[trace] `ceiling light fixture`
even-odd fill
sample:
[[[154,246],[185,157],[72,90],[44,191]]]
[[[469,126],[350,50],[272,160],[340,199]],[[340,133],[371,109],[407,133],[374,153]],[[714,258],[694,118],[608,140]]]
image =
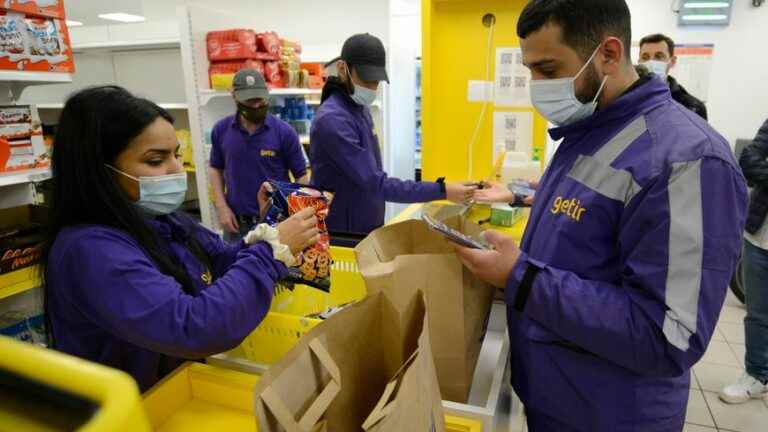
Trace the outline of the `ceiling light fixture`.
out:
[[[720,14],[718,15],[683,15],[681,20],[688,21],[721,21],[729,19],[727,15]]]
[[[143,16],[137,15],[119,12],[114,13],[99,14],[98,17],[105,20],[116,21],[126,23],[134,23],[143,22],[147,19]]]
[[[731,5],[727,2],[692,2],[690,3],[685,3],[683,7],[686,8],[712,9],[717,8],[727,8]]]
[[[69,27],[76,27],[83,26],[83,23],[79,21],[66,19],[66,25]]]

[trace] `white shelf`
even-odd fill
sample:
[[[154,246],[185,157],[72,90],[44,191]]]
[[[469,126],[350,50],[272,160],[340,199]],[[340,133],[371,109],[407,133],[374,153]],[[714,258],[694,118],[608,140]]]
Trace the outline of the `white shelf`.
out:
[[[51,178],[51,169],[43,168],[41,169],[37,169],[11,173],[0,174],[0,187],[10,186],[42,181]]]
[[[270,96],[277,97],[281,97],[318,95],[322,95],[322,90],[318,89],[292,88],[282,88],[278,89],[270,89]],[[212,99],[221,98],[231,98],[231,93],[227,91],[208,89],[200,89],[199,93],[202,105],[207,105]]]
[[[4,70],[0,70],[0,82],[17,82],[33,84],[66,83],[72,82],[73,74],[68,73],[46,72],[20,71]]]
[[[155,40],[111,41],[107,42],[88,43],[73,45],[73,50],[76,54],[78,52],[95,51],[120,51],[143,50],[155,49],[176,48],[180,47],[180,39],[157,39]]]
[[[188,104],[184,103],[158,103],[158,106],[167,110],[188,110]],[[65,103],[39,103],[34,105],[39,109],[58,110],[63,109]]]

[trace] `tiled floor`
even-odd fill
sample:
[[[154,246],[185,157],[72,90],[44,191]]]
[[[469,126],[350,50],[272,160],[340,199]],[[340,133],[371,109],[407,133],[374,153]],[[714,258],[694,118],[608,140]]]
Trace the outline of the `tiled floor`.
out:
[[[738,300],[729,293],[714,336],[707,352],[700,363],[694,365],[686,426],[684,432],[714,432],[718,431],[751,432],[768,432],[768,401],[756,400],[740,405],[728,405],[719,400],[718,393],[725,385],[733,383],[743,373],[745,349],[743,321],[745,310]]]
[[[744,370],[744,357],[745,353],[743,320],[745,313],[744,306],[733,296],[729,293],[713,339],[704,357],[693,369],[688,411],[684,432],[768,432],[768,400],[754,400],[741,405],[728,405],[720,401],[718,393],[724,386],[732,383],[741,376]],[[527,431],[523,419],[518,417],[511,431]]]

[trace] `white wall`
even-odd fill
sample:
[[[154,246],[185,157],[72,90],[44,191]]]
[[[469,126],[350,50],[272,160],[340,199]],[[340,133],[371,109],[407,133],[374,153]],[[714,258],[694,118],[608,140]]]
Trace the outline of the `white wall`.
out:
[[[765,44],[768,39],[768,5],[755,9],[748,0],[736,0],[730,26],[723,28],[708,28],[703,26],[691,29],[677,26],[677,16],[670,11],[670,0],[627,0],[632,13],[633,39],[638,42],[643,36],[653,33],[665,33],[678,43],[715,43],[715,50],[708,101],[710,123],[733,144],[737,138],[753,139],[760,126],[768,117],[768,49]]]
[[[389,91],[388,144],[384,150],[386,164],[385,169],[390,176],[402,179],[413,179],[415,172],[415,136],[416,126],[415,122],[416,96],[416,58],[421,56],[421,21],[418,1],[408,0],[392,0],[390,14],[390,34],[388,56],[388,69],[390,80]],[[388,203],[387,217],[395,216],[407,206]]]

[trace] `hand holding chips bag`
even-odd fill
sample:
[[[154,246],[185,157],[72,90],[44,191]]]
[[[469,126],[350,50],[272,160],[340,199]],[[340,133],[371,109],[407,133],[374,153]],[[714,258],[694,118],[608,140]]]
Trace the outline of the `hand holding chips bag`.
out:
[[[314,208],[318,222],[317,227],[320,233],[320,238],[317,244],[306,249],[299,254],[297,267],[290,268],[287,282],[303,284],[326,291],[330,291],[330,267],[332,263],[330,252],[330,239],[325,222],[333,195],[303,185],[274,181],[269,181],[273,191],[264,221],[273,226],[280,223],[296,213],[306,208]]]

